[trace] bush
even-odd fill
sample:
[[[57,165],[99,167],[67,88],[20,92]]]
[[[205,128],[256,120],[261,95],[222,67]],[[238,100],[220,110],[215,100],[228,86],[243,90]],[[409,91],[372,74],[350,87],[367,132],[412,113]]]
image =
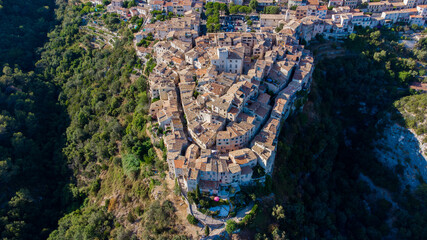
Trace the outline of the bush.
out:
[[[144,210],[139,206],[137,206],[134,211],[135,211],[135,213],[139,216],[141,216],[144,212]]]
[[[209,201],[204,200],[200,200],[200,207],[203,208],[209,208],[210,206]]]
[[[145,210],[142,223],[147,230],[146,233],[151,234],[156,234],[154,235],[160,234],[163,232],[169,231],[172,227],[176,218],[175,212],[176,210],[173,205],[173,203],[166,199],[161,205],[159,201],[155,201]],[[152,236],[147,236],[147,239],[157,239]]]
[[[97,178],[99,179],[97,179],[92,183],[91,188],[91,192],[95,195],[100,190],[101,186],[101,179]]]
[[[136,219],[135,218],[135,217],[132,212],[129,212],[127,216],[127,220],[131,223],[134,223]]]
[[[249,214],[246,215],[239,224],[240,227],[243,227],[247,225],[251,221],[254,219],[258,211],[258,203],[256,203],[252,208]]]
[[[253,169],[253,173],[254,171],[252,178],[259,178],[265,176],[265,172],[264,168],[258,165],[256,165]]]
[[[235,221],[230,219],[230,221],[229,219],[226,223],[226,229],[227,233],[231,235],[232,233],[238,229],[238,225]]]
[[[133,154],[126,154],[122,159],[122,164],[124,172],[127,176],[132,178],[135,179],[140,168],[140,162],[138,158]]]
[[[276,6],[268,6],[264,8],[264,13],[267,14],[279,14],[280,12],[280,8]]]
[[[192,215],[190,214],[188,214],[187,217],[188,222],[193,225],[197,225],[199,221]]]

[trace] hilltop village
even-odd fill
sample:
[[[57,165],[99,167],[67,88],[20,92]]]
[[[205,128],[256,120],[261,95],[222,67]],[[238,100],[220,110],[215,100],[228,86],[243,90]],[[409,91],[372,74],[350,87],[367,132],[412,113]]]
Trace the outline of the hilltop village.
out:
[[[302,96],[309,91],[314,65],[312,53],[304,48],[304,44],[320,36],[325,39],[342,39],[353,33],[355,26],[367,27],[390,26],[398,22],[423,27],[427,13],[426,0],[416,0],[370,2],[350,0],[332,0],[328,2],[292,0],[286,2],[265,0],[256,2],[256,7],[265,9],[260,13],[242,13],[241,9],[248,9],[242,1],[215,1],[224,5],[187,0],[180,0],[139,2],[136,6],[125,8],[122,0],[114,0],[107,7],[107,11],[118,14],[126,20],[136,16],[144,18],[144,22],[134,34],[137,54],[144,62],[151,66],[148,81],[151,104],[149,111],[154,124],[152,131],[164,143],[170,178],[178,179],[184,191],[189,192],[198,188],[203,192],[227,198],[242,186],[265,182],[265,176],[272,174],[276,154],[277,140],[282,124],[292,111],[302,106]],[[213,32],[211,28],[205,29],[211,20],[205,21],[202,15],[211,11],[213,7],[218,13]],[[237,13],[230,14],[226,4],[231,8],[241,5]],[[275,14],[265,12],[270,8]]]
[[[263,176],[253,177],[254,168],[260,167],[265,174],[272,174],[276,150],[277,140],[281,124],[293,109],[295,100],[299,91],[309,90],[313,68],[313,56],[293,37],[285,34],[255,33],[212,33],[194,39],[195,45],[175,39],[168,41],[159,41],[153,46],[154,56],[158,63],[149,78],[150,94],[153,102],[150,108],[151,117],[157,120],[159,128],[169,130],[163,138],[167,151],[167,160],[171,175],[182,180],[187,191],[194,191],[198,184],[201,191],[226,197],[231,189],[238,190],[239,186],[251,184],[255,181],[263,181]]]
[[[195,240],[382,239],[426,239],[427,229],[427,0],[14,0],[0,0],[0,107],[0,239],[46,239]]]

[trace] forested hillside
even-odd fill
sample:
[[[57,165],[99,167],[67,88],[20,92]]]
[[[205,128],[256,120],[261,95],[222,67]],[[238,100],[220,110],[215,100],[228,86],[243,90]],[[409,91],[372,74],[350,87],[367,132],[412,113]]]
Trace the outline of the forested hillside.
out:
[[[55,6],[54,1],[30,0],[19,1],[3,0],[0,4],[0,70],[0,131],[0,238],[5,239],[45,239],[56,225],[66,206],[70,203],[69,192],[66,187],[70,179],[65,159],[62,154],[62,148],[64,143],[63,134],[66,128],[67,120],[63,107],[57,104],[58,88],[46,78],[40,77],[39,72],[27,71],[34,68],[34,63],[37,58],[37,48],[42,46],[47,38],[47,33],[54,24],[55,20],[53,12]]]
[[[150,194],[157,185],[161,184],[162,178],[155,172],[163,172],[166,168],[165,160],[158,158],[146,133],[145,124],[148,119],[146,112],[149,106],[146,91],[146,79],[141,74],[141,65],[131,45],[133,36],[130,30],[124,27],[120,31],[121,38],[115,43],[113,48],[93,49],[90,43],[91,36],[80,32],[77,24],[82,5],[66,8],[65,15],[73,17],[63,21],[63,30],[50,33],[51,40],[37,65],[45,67],[44,75],[49,76],[62,88],[59,98],[61,104],[67,107],[67,112],[70,117],[70,123],[66,132],[67,141],[64,152],[77,179],[73,192],[85,199],[83,206],[62,218],[59,222],[59,228],[51,234],[49,239],[105,239],[116,238],[121,239],[151,237],[175,238],[180,240],[180,233],[176,230],[175,207],[166,199],[152,201]],[[71,40],[62,42],[64,36]]]
[[[33,69],[36,60],[37,62],[39,49],[44,44],[47,39],[47,34],[55,24],[55,16],[54,14],[55,4],[54,0],[45,1],[47,0],[0,0],[0,67],[7,63],[12,67],[17,63],[23,71]]]
[[[82,17],[84,5],[77,1],[57,1],[56,19],[59,24],[48,34],[49,40],[44,47],[39,60],[31,67],[34,55],[26,59],[2,58],[2,64],[8,61],[0,76],[0,151],[0,170],[1,190],[0,227],[1,237],[8,239],[46,239],[50,234],[50,239],[103,239],[118,238],[125,239],[135,234],[170,236],[179,235],[174,228],[174,206],[168,201],[151,201],[149,197],[150,191],[161,182],[155,173],[165,169],[165,162],[157,157],[145,133],[146,111],[148,104],[145,79],[139,73],[141,66],[130,43],[133,37],[131,31],[122,25],[116,23],[122,37],[117,40],[113,48],[95,49],[91,43],[92,35],[82,32]],[[28,42],[23,43],[27,49],[38,47],[30,44],[32,36],[27,36]],[[9,1],[2,1],[3,10],[15,6]],[[22,69],[11,67],[16,61],[22,63]],[[134,231],[124,230],[123,225],[133,225]],[[12,46],[6,46],[1,50],[13,50]],[[24,72],[33,67],[33,72]]]
[[[56,102],[57,96],[55,86],[38,78],[34,72],[24,73],[18,69],[13,69],[6,66],[0,76],[0,183],[0,205],[0,229],[2,237],[9,239],[45,238],[49,233],[50,229],[56,225],[57,220],[61,214],[61,208],[69,203],[65,186],[68,180],[66,164],[61,152],[63,144],[62,133],[64,132],[67,120],[61,108]]]
[[[417,95],[414,95],[403,98],[395,102],[395,106],[403,116],[405,121],[405,125],[409,128],[414,130],[417,135],[423,137],[422,143],[427,143],[427,137],[423,134],[427,134],[427,94],[421,94]]]

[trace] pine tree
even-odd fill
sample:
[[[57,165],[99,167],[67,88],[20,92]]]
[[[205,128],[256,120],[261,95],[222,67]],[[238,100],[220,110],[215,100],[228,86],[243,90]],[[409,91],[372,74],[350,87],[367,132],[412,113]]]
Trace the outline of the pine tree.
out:
[[[200,198],[200,189],[198,184],[197,183],[196,190],[196,195],[195,196],[198,201]]]
[[[205,236],[209,236],[210,232],[209,226],[206,225],[204,232],[205,230]]]

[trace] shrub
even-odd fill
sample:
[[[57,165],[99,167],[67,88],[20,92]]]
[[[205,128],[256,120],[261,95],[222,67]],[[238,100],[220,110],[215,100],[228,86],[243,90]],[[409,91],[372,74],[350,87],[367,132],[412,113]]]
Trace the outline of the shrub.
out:
[[[135,217],[132,212],[129,212],[127,216],[127,220],[131,223],[134,223],[136,219],[135,218]]]
[[[139,216],[141,216],[144,212],[144,210],[139,206],[138,205],[135,209],[135,213]]]
[[[239,226],[243,227],[247,225],[248,223],[254,219],[258,211],[258,204],[255,204],[252,208],[249,214],[246,215],[239,224]]]
[[[209,208],[210,206],[209,201],[201,200],[200,201],[200,207],[205,208]]]
[[[234,231],[238,229],[238,225],[235,221],[230,219],[230,221],[229,219],[226,223],[226,229],[227,233],[231,235]]]
[[[138,158],[133,154],[126,154],[122,159],[122,164],[124,172],[127,176],[132,178],[135,179],[140,168],[140,162]]]
[[[188,222],[193,225],[197,225],[199,221],[192,215],[190,214],[188,214],[187,217]]]
[[[179,196],[181,194],[181,190],[178,182],[176,178],[175,178],[174,193],[175,195]]]
[[[97,179],[92,183],[91,187],[91,191],[94,195],[95,194],[100,190],[101,184],[100,185],[101,180],[99,178]]]

